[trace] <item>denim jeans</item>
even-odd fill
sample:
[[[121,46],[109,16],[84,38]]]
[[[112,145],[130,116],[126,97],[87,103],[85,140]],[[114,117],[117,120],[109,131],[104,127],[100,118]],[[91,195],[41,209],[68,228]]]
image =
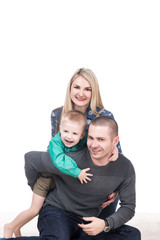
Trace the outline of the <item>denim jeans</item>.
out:
[[[130,226],[124,225],[114,230],[112,230],[107,233],[103,232],[95,236],[90,236],[83,232],[81,228],[78,227],[78,223],[82,223],[83,222],[82,218],[74,214],[73,214],[61,209],[59,209],[50,205],[45,205],[41,210],[39,215],[38,222],[38,228],[40,235],[40,237],[18,237],[17,240],[140,240],[141,238],[139,230]],[[14,240],[16,240],[15,237]]]

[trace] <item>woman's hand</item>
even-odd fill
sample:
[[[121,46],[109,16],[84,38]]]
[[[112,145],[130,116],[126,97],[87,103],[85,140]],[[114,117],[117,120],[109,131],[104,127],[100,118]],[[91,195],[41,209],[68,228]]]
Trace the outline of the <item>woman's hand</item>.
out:
[[[113,202],[114,202],[118,195],[118,192],[114,192],[108,196],[109,201],[108,199],[106,202],[102,203],[101,208],[102,209],[103,209],[107,206],[108,206]]]

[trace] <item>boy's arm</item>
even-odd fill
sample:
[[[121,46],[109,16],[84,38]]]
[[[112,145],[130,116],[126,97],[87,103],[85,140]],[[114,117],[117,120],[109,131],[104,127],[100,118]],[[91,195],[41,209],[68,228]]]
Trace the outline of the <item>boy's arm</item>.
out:
[[[66,155],[65,156],[65,151],[69,152],[70,151],[74,151],[70,149],[65,147],[60,138],[60,133],[59,133],[54,137],[52,138],[49,144],[48,150],[50,154],[52,161],[54,165],[59,171],[63,173],[71,176],[77,178],[81,172],[81,171],[80,167],[79,169],[75,161],[70,157]]]

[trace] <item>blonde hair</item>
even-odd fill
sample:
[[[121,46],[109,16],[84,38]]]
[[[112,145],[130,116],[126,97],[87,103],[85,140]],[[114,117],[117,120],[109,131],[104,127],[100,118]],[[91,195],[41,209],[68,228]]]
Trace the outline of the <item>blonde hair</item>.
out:
[[[77,77],[81,76],[86,79],[89,83],[91,87],[92,91],[91,102],[90,100],[90,105],[92,112],[96,115],[100,114],[104,109],[104,108],[101,97],[100,93],[99,86],[97,79],[95,75],[90,69],[84,68],[80,68],[75,72],[70,80],[67,88],[65,100],[62,112],[62,116],[67,112],[73,109],[73,103],[71,100],[70,96],[71,86],[74,81]],[[100,111],[98,113],[96,107],[99,107],[100,109]]]
[[[61,125],[62,123],[65,119],[66,119],[70,121],[79,125],[80,126],[82,126],[83,130],[84,131],[85,131],[87,122],[87,119],[85,115],[81,112],[77,110],[71,110],[64,114],[61,120]]]

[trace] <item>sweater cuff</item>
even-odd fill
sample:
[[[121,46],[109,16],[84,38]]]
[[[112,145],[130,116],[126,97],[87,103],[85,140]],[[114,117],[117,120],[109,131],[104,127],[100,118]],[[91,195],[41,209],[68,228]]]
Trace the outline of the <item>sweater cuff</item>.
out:
[[[109,217],[105,219],[109,224],[109,225],[111,228],[112,230],[114,227],[114,223],[112,218],[110,217]]]

